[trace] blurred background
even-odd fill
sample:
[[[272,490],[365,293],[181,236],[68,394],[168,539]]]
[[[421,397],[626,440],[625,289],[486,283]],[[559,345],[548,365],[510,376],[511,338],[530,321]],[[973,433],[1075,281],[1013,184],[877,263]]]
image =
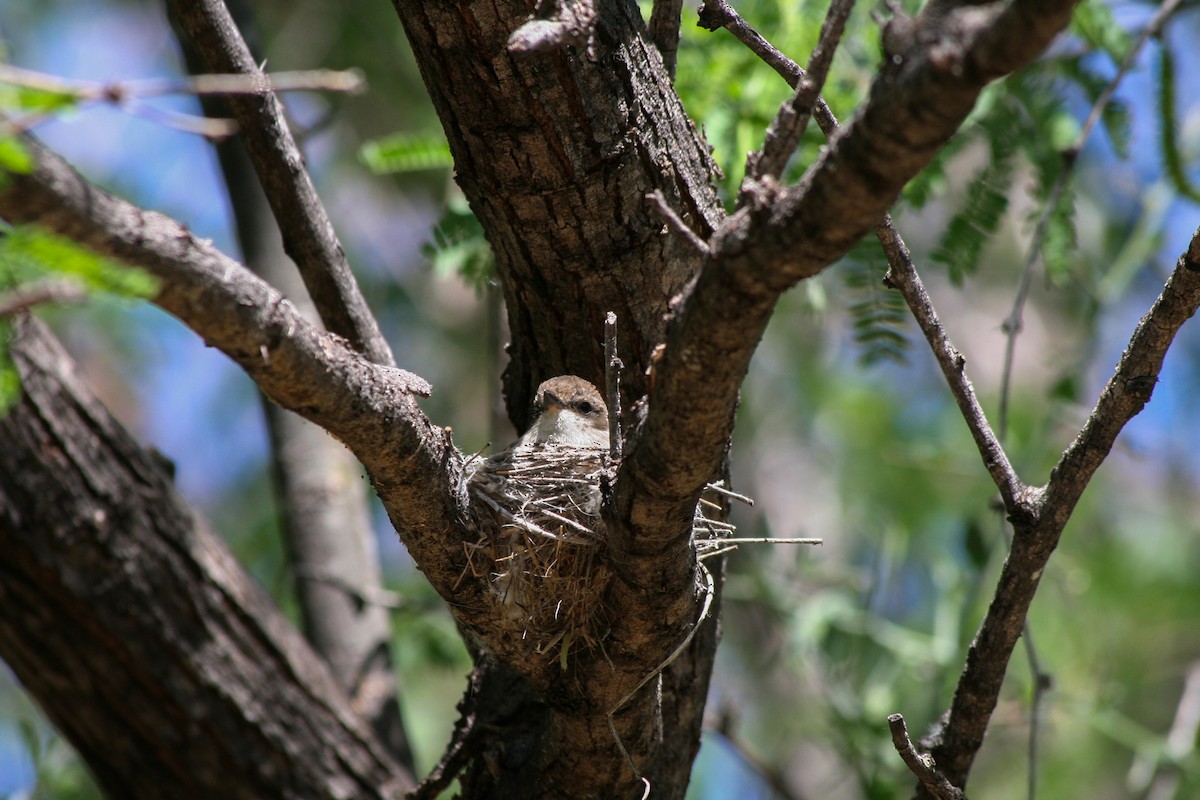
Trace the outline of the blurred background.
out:
[[[865,241],[841,264],[794,290],[781,304],[745,383],[733,452],[735,487],[757,501],[734,512],[742,536],[824,537],[822,548],[751,544],[731,555],[724,605],[724,637],[690,798],[892,798],[910,793],[912,782],[891,746],[885,717],[903,712],[915,739],[944,711],[1003,558],[1005,532],[992,485],[946,387],[898,296],[882,287],[883,261],[877,243]],[[1081,155],[1064,201],[1054,211],[1016,345],[1006,415],[999,415],[1006,333],[1034,224],[1090,107],[1157,3],[1085,2],[1071,31],[1040,65],[988,93],[960,138],[913,184],[896,214],[898,226],[1021,478],[1038,485],[1078,431],[1134,328],[1199,224],[1200,83],[1182,76],[1196,75],[1200,13],[1188,2],[1141,55]],[[1150,406],[1127,427],[1079,507],[1045,576],[1029,622],[1038,668],[1050,676],[1036,751],[1038,791],[1045,797],[1200,797],[1196,734],[1200,721],[1200,427],[1194,423],[1200,380],[1200,329],[1193,322],[1174,343]],[[267,1],[254,4],[268,70],[358,67],[371,88],[355,97],[295,93],[285,98],[319,190],[400,365],[427,378],[436,390],[422,406],[468,452],[509,443],[516,433],[497,424],[503,335],[486,250],[445,165],[440,130],[392,8],[385,2]],[[179,487],[287,610],[295,606],[277,531],[261,407],[253,384],[224,357],[159,310],[130,300],[95,298],[85,304],[42,310],[120,420],[177,464]],[[35,133],[92,179],[141,206],[166,212],[237,256],[215,156],[207,142],[124,110],[97,105],[42,124]],[[139,0],[7,0],[0,8],[0,46],[8,63],[68,78],[117,81],[181,74],[181,57],[161,4]],[[388,586],[408,598],[393,620],[407,719],[420,770],[433,766],[449,736],[470,662],[451,621],[377,510],[377,530]],[[677,84],[693,118],[704,125],[732,197],[746,157],[790,88],[723,31],[703,32],[686,7]],[[0,798],[97,798],[84,767],[0,663]],[[1033,675],[1027,651],[1018,651],[970,787],[982,797],[1025,796]],[[870,4],[861,4],[842,45],[825,98],[844,121],[865,95],[881,55]],[[746,0],[737,9],[769,39],[803,64],[814,42],[826,3]],[[814,131],[790,167],[797,177],[822,144]],[[148,100],[157,107],[199,113],[194,99]]]

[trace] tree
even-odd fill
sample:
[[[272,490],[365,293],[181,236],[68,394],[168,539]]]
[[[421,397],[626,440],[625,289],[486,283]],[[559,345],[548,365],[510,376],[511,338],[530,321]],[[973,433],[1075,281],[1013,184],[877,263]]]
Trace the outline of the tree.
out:
[[[1148,401],[1170,339],[1200,303],[1199,246],[1194,239],[1134,336],[1090,417],[1041,487],[1020,479],[974,395],[962,358],[947,338],[888,212],[904,188],[945,148],[990,82],[1032,63],[1069,23],[1073,2],[931,3],[913,20],[899,14],[884,27],[884,59],[868,97],[841,130],[819,97],[852,4],[834,1],[806,71],[754,44],[796,87],[750,160],[731,214],[721,205],[715,162],[672,87],[680,5],[657,2],[647,24],[631,2],[561,3],[531,19],[527,3],[396,3],[396,9],[449,141],[460,184],[493,249],[512,339],[503,384],[510,416],[520,429],[539,381],[568,372],[605,384],[605,315],[615,311],[625,441],[605,501],[608,634],[599,648],[548,659],[507,635],[484,579],[473,575],[465,553],[477,537],[461,479],[467,459],[417,404],[431,389],[421,377],[395,367],[299,160],[273,93],[231,94],[228,106],[322,324],[311,323],[273,287],[166,217],[139,209],[89,184],[48,149],[24,137],[8,152],[0,213],[10,223],[31,222],[152,275],[153,300],[239,364],[271,400],[328,430],[361,462],[404,544],[464,630],[477,658],[456,735],[429,791],[456,774],[466,797],[638,796],[644,781],[655,797],[682,797],[695,756],[717,643],[723,564],[697,560],[692,523],[701,493],[724,474],[740,388],[764,331],[785,291],[829,268],[874,229],[888,258],[887,284],[902,295],[931,346],[1014,528],[995,596],[969,651],[941,734],[930,743],[937,770],[914,757],[897,720],[896,741],[927,795],[949,797],[966,784],[1041,575],[1079,498],[1123,426]],[[165,465],[137,447],[72,377],[64,357],[35,321],[13,322],[12,354],[24,391],[4,422],[0,589],[15,612],[0,621],[0,653],[87,760],[100,785],[113,796],[207,795],[396,796],[414,787],[389,701],[364,704],[361,667],[381,644],[380,616],[351,613],[375,587],[368,553],[345,573],[315,576],[305,603],[308,639],[334,666],[333,677],[174,494]],[[170,3],[205,72],[257,76],[260,71],[221,3]],[[797,182],[784,175],[812,117],[831,138]],[[745,26],[724,3],[705,3],[701,20],[745,34]],[[368,629],[357,646],[337,639],[340,626]],[[342,622],[318,620],[331,603],[342,603]],[[357,720],[364,709],[383,737],[386,747]]]

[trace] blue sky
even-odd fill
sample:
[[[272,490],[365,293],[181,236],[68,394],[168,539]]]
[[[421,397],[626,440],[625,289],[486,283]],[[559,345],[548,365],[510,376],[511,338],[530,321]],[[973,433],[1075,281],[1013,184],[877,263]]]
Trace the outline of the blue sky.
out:
[[[142,415],[129,420],[141,437],[178,461],[180,485],[185,495],[202,506],[217,502],[226,489],[260,467],[265,451],[265,437],[251,385],[229,361],[158,310],[138,309],[127,338],[139,355],[136,366]],[[142,205],[170,213],[229,253],[236,253],[223,204],[211,149],[202,140],[110,108],[96,108],[38,128],[37,134],[86,173]],[[124,79],[171,74],[177,67],[177,55],[158,4],[42,3],[37,13],[35,0],[11,0],[0,7],[0,32],[8,41],[10,59],[18,65],[68,77],[95,79]],[[1200,327],[1187,328],[1169,359],[1151,405],[1123,434],[1122,445],[1139,451],[1175,454],[1171,461],[1193,465],[1200,450],[1200,427],[1186,421],[1194,415],[1200,348]],[[1125,164],[1112,162],[1112,170],[1128,173],[1128,190],[1140,198],[1162,171],[1156,157],[1157,115],[1147,106],[1153,97],[1148,58],[1129,79],[1118,96],[1133,108],[1134,130],[1133,160]],[[347,222],[348,238],[365,257],[367,269],[383,270],[382,260],[401,248],[406,262],[414,262],[431,220],[428,212],[412,211],[410,230],[386,231],[396,218],[364,204],[360,222],[372,232]],[[1124,347],[1131,330],[1159,288],[1152,280],[1137,281],[1133,293],[1105,313],[1099,363],[1091,398]],[[32,768],[13,721],[21,714],[0,688],[0,795],[15,795],[32,784]],[[718,796],[749,797],[755,779],[739,767],[737,759],[718,738],[707,737],[704,750],[716,758],[701,770],[725,782]],[[1166,210],[1160,262],[1169,269],[1200,221],[1200,208],[1180,200]],[[1196,33],[1194,21],[1172,33],[1181,76],[1200,74],[1197,52],[1187,39]],[[1179,98],[1180,126],[1191,137],[1184,146],[1197,150],[1200,128],[1194,96]],[[1111,161],[1111,151],[1101,133],[1089,144],[1088,157]],[[185,111],[195,109],[190,100],[155,100]],[[1179,91],[1200,92],[1200,83],[1180,79]]]

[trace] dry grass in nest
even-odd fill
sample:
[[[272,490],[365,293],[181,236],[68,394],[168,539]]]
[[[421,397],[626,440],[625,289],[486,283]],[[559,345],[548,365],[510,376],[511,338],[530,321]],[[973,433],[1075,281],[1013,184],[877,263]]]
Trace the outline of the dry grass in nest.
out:
[[[538,654],[558,653],[564,663],[569,653],[599,645],[608,631],[608,622],[603,613],[603,598],[612,578],[605,555],[606,531],[600,516],[600,479],[610,463],[606,449],[583,450],[548,445],[509,450],[469,467],[468,482],[479,538],[466,546],[469,569],[476,578],[484,579],[505,612],[505,623]],[[720,496],[747,500],[713,484],[697,508],[693,530],[693,543],[701,559],[737,546],[729,541],[735,526],[714,517],[724,514]]]
[[[603,596],[612,578],[604,557],[605,531],[600,515],[600,481],[608,460],[605,449],[584,450],[547,445],[514,449],[485,460],[468,478],[480,538],[466,548],[471,573],[485,580],[505,610],[507,620],[538,654],[557,650],[563,659],[574,648],[596,646],[608,629],[603,614]]]

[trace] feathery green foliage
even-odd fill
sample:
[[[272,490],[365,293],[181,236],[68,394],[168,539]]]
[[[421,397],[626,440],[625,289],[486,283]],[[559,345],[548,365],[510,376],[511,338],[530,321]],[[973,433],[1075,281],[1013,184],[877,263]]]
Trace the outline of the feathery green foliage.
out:
[[[1185,168],[1185,159],[1180,150],[1176,127],[1176,70],[1174,56],[1167,41],[1163,40],[1160,45],[1158,86],[1160,121],[1159,120],[1160,144],[1165,173],[1178,193],[1194,202],[1200,203],[1200,191],[1193,184]]]
[[[847,310],[850,316],[854,342],[859,349],[859,359],[865,366],[885,361],[904,363],[908,343],[906,332],[909,328],[911,317],[903,299],[899,293],[884,286],[882,279],[887,269],[886,258],[878,241],[871,235],[859,242],[850,252],[838,272],[846,292]]]
[[[440,134],[417,134],[398,133],[365,143],[360,150],[360,158],[367,167],[377,174],[405,173],[438,169],[452,169],[454,165],[447,140]]]
[[[0,287],[7,289],[16,288],[42,278],[66,278],[77,282],[87,291],[134,299],[149,298],[157,292],[159,281],[141,269],[116,263],[74,242],[32,225],[8,227],[0,238]]]
[[[142,270],[117,264],[71,241],[34,226],[15,226],[0,229],[0,293],[16,291],[46,279],[66,279],[87,293],[100,293],[129,298],[143,298],[151,296],[157,291],[158,281]],[[10,355],[11,327],[7,320],[0,319],[0,414],[19,398],[20,380]]]

